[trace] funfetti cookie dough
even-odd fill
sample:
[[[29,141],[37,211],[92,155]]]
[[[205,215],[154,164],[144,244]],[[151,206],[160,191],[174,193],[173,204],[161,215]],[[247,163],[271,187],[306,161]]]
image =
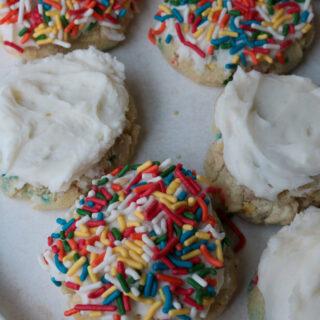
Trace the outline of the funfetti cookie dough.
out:
[[[159,1],[158,12],[155,12],[154,23],[149,32],[149,38],[152,43],[158,46],[164,56],[175,69],[198,83],[215,86],[220,86],[227,83],[231,79],[234,72],[240,66],[247,71],[254,69],[264,73],[271,72],[282,74],[290,72],[302,59],[305,51],[310,45],[314,36],[312,0],[301,1],[295,0],[291,1],[249,0],[244,1],[218,0],[171,0],[169,1]]]
[[[216,102],[214,116],[215,125],[220,131],[220,137],[208,150],[205,167],[207,175],[217,188],[221,188],[228,211],[236,213],[248,220],[257,223],[278,223],[289,224],[296,214],[312,204],[318,206],[320,202],[319,184],[320,164],[320,148],[319,144],[320,132],[318,123],[320,119],[320,88],[309,79],[296,76],[263,75],[255,71],[245,73],[242,69],[238,69],[233,81],[229,83]]]
[[[77,319],[89,319],[94,316],[98,319],[109,317],[115,319],[185,319],[212,319],[218,316],[226,307],[237,285],[237,267],[229,241],[207,195],[211,188],[206,179],[179,164],[175,165],[168,159],[162,162],[150,161],[135,166],[123,165],[101,179],[92,181],[93,185],[87,196],[82,196],[66,217],[57,219],[57,228],[48,238],[48,246],[40,258],[41,265],[49,272],[52,282],[70,295],[69,302],[70,309],[65,312],[65,316],[73,315]]]
[[[297,215],[291,225],[282,228],[276,235],[272,236],[260,259],[257,276],[250,288],[248,311],[250,320],[315,320],[319,319],[320,306],[320,296],[319,291],[320,281],[318,268],[320,259],[320,249],[319,245],[320,237],[319,231],[320,225],[320,209],[311,207],[304,212]]]
[[[66,0],[31,0],[7,1],[5,0],[0,2],[0,38],[6,50],[18,56],[21,56],[28,60],[45,57],[52,54],[60,53],[65,53],[71,50],[80,49],[86,49],[91,45],[96,47],[97,49],[105,51],[115,46],[125,38],[124,34],[127,27],[135,12],[136,0],[118,0],[88,1],[82,0],[78,1]]]
[[[134,105],[125,86],[124,65],[106,53],[91,48],[87,50],[77,50],[65,55],[60,54],[43,59],[14,66],[7,75],[0,79],[0,156],[1,190],[10,197],[30,200],[37,209],[53,209],[71,206],[80,194],[87,191],[93,178],[100,176],[107,170],[111,170],[120,163],[130,158],[135,145],[139,129],[135,123],[136,113]]]

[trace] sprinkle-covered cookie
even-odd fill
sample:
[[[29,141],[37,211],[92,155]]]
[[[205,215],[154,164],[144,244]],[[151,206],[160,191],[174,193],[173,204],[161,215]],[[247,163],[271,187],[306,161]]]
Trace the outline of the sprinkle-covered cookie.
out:
[[[124,40],[124,32],[135,10],[135,0],[76,0],[5,0],[0,2],[0,40],[2,37],[3,45],[11,52],[22,56],[29,60],[47,56],[51,54],[77,49],[85,49],[92,44],[101,50],[106,50],[114,46],[120,41]]]
[[[264,72],[287,73],[299,63],[303,56],[303,50],[309,46],[312,41],[314,32],[312,23],[314,15],[312,9],[312,0],[294,0],[290,1],[268,0],[164,0],[158,7],[159,11],[154,16],[155,22],[149,33],[149,38],[152,43],[158,46],[171,65],[183,74],[197,82],[209,85],[221,85],[228,81],[239,65],[248,71],[254,69]]]
[[[168,159],[161,163],[149,161],[137,166],[124,165],[93,182],[92,188],[86,197],[81,197],[66,219],[57,218],[57,228],[48,238],[48,246],[40,260],[45,269],[49,271],[53,283],[58,287],[62,286],[70,295],[70,309],[65,312],[65,316],[73,315],[78,319],[86,319],[93,316],[103,319],[186,319],[197,318],[211,319],[222,312],[236,287],[236,268],[230,243],[212,206],[208,194],[214,190],[206,179],[192,171],[184,169],[181,164],[175,165]]]

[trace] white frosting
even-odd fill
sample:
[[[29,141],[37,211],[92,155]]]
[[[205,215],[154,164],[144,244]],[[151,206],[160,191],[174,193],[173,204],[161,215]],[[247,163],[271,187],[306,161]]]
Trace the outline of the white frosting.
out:
[[[125,125],[125,114],[128,108],[129,99],[127,91],[124,85],[124,66],[108,54],[90,48],[86,50],[77,50],[64,56],[58,55],[28,63],[17,65],[0,81],[0,161],[0,172],[9,176],[18,176],[21,183],[29,183],[36,186],[47,186],[51,192],[64,191],[68,189],[71,183],[83,175],[97,163],[114,143],[115,139],[121,134]]]
[[[295,190],[300,186],[313,182],[315,177],[320,174],[320,150],[319,146],[320,136],[320,89],[311,80],[296,76],[263,75],[254,71],[246,73],[240,69],[236,73],[233,81],[229,83],[222,94],[216,102],[215,117],[216,126],[221,130],[224,144],[224,160],[229,171],[236,179],[239,184],[244,185],[254,191],[255,195],[271,200],[275,200],[278,194],[284,190]]]
[[[298,214],[292,224],[283,228],[274,236],[269,241],[267,249],[263,253],[259,266],[258,275],[259,277],[258,286],[264,297],[266,308],[266,315],[265,320],[315,320],[319,319],[320,307],[320,274],[319,270],[320,258],[320,235],[319,231],[320,225],[320,209],[312,207],[302,213]]]

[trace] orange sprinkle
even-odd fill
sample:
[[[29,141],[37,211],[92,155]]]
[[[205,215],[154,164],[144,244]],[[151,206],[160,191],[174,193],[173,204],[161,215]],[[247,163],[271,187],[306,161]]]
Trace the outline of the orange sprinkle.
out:
[[[202,210],[202,217],[201,221],[204,222],[206,222],[208,219],[208,208],[206,204],[203,199],[199,197],[198,199],[197,197],[197,201],[200,206]]]
[[[18,13],[18,9],[11,11],[5,15],[1,20],[0,18],[0,25],[3,24],[12,17],[16,14]]]
[[[160,281],[163,281],[171,283],[178,286],[182,286],[184,283],[184,281],[182,279],[166,275],[162,274],[156,274],[156,278]]]
[[[208,215],[209,224],[213,227],[215,226],[216,222],[214,218],[212,216]]]
[[[71,34],[73,37],[76,37],[78,32],[78,26],[76,25],[74,25],[72,29]]]
[[[121,170],[121,167],[117,167],[119,168],[114,169],[111,173],[112,176],[116,176]]]
[[[182,251],[183,248],[181,243],[179,243],[176,245],[176,249],[179,251]]]
[[[90,1],[92,2],[88,1],[87,0],[88,4],[87,4],[83,7],[87,9],[93,8],[92,9],[96,6],[96,1]]]
[[[131,233],[130,236],[131,239],[136,240],[142,240],[142,238],[143,234],[146,234],[144,233]]]
[[[111,186],[112,190],[117,191],[121,191],[123,189],[121,185],[117,184],[112,184]]]
[[[258,65],[259,62],[258,61],[254,52],[250,50],[246,49],[243,51],[243,53],[248,55],[252,58],[254,65]]]
[[[62,261],[64,256],[65,256],[65,252],[62,241],[60,238],[58,241],[57,239],[57,245],[59,249],[58,257],[59,261]]]
[[[105,256],[106,252],[103,252],[103,253],[96,257],[91,264],[93,268],[94,267],[95,267],[99,265],[103,260]]]
[[[83,247],[80,252],[80,255],[83,256],[88,254],[88,251],[86,249],[86,245],[84,246]]]
[[[165,31],[166,26],[166,22],[162,22],[162,23],[159,29],[157,30],[149,29],[152,30],[152,34],[154,35],[158,35],[162,33],[163,33],[164,29]]]
[[[70,32],[75,24],[75,20],[74,20],[70,23],[69,24],[64,30],[66,33]]]
[[[102,21],[104,21],[104,17],[99,14],[95,11],[94,11],[92,15],[95,19]]]
[[[220,23],[220,27],[222,28],[226,27],[227,23],[228,24],[230,17],[230,15],[229,14],[225,14]]]
[[[214,23],[218,22],[220,15],[221,11],[216,11],[213,16],[212,21]]]
[[[282,52],[278,52],[277,54],[277,58],[280,64],[284,64],[285,62]]]
[[[63,9],[62,8],[61,4],[58,3],[52,0],[43,0],[43,2],[49,5],[50,5],[55,8],[59,10]]]
[[[142,173],[153,173],[157,171],[159,167],[159,166],[155,164],[156,165],[153,165],[150,167],[144,170]]]
[[[141,193],[151,187],[152,184],[151,183],[147,183],[149,184],[142,185],[135,187],[132,191],[137,194]]]
[[[121,316],[119,314],[115,314],[113,317],[113,320],[121,320]]]
[[[212,265],[218,268],[222,268],[224,263],[211,256],[207,248],[203,243],[200,247],[200,249],[205,259]]]
[[[94,245],[95,241],[99,241],[100,239],[100,237],[98,236],[94,236],[91,238],[86,240],[86,244],[89,245]]]
[[[156,40],[153,33],[153,29],[150,28],[148,35],[148,37],[151,43],[153,43],[155,45],[156,44]]]
[[[69,239],[68,242],[68,243],[72,250],[76,250],[74,251],[78,250],[78,247],[77,242],[73,239]]]
[[[26,43],[30,38],[30,33],[27,33],[21,38],[20,43],[22,44]]]
[[[70,316],[74,314],[80,312],[78,311],[73,308],[71,309],[70,309],[64,312],[64,316]]]
[[[208,50],[208,55],[212,55],[214,52],[214,46],[212,45],[211,44]]]

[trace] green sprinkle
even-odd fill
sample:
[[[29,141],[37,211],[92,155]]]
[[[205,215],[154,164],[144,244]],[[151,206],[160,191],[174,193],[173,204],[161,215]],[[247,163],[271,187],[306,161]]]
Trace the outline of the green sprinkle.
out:
[[[130,169],[130,167],[127,163],[127,166],[126,164],[120,172],[119,172],[117,176],[119,177],[123,177],[126,172]]]
[[[160,163],[159,161],[158,161],[153,161],[153,165],[158,165],[159,167]]]
[[[166,241],[167,239],[167,235],[165,234],[161,236],[156,238],[154,242],[155,244],[159,244],[163,241]]]
[[[68,234],[67,238],[70,239],[72,239],[74,236],[74,232],[73,231],[69,231]]]
[[[78,253],[75,253],[73,257],[74,262],[77,262],[75,261],[79,260],[80,256]]]
[[[251,40],[251,42],[257,41],[256,40],[257,38],[260,33],[257,29],[256,31],[254,31],[250,40]]]
[[[120,296],[116,298],[117,305],[120,313],[122,315],[126,314],[126,313],[122,299],[122,297]]]
[[[111,230],[112,233],[116,239],[116,240],[120,240],[122,239],[122,235],[121,234],[117,228],[113,227]]]
[[[140,284],[138,287],[139,292],[142,294],[144,291],[144,286]]]
[[[164,178],[170,174],[171,172],[175,170],[176,166],[174,165],[171,166],[163,172],[160,174],[160,177]]]
[[[175,230],[177,237],[178,235],[179,239],[182,234],[182,230],[181,227],[180,227],[175,223],[173,223],[173,226]]]
[[[118,196],[116,193],[114,195],[113,193],[112,199],[109,201],[108,206],[115,202],[117,202],[119,197]]]
[[[205,267],[204,263],[199,263],[197,264],[196,264],[190,268],[189,267],[188,272],[192,274],[201,270],[204,268],[205,268]]]
[[[230,10],[229,13],[231,16],[240,16],[241,14],[242,13],[238,10]]]
[[[130,288],[127,283],[122,274],[121,273],[117,273],[116,276],[121,285],[121,286],[125,293],[129,293],[130,292]]]
[[[275,14],[274,13],[274,9],[271,7],[268,8],[268,13],[271,15]]]
[[[21,29],[19,33],[18,32],[19,37],[21,37],[25,35],[27,33],[28,29],[29,28],[24,27],[26,28]]]
[[[85,210],[79,208],[76,210],[76,214],[77,213],[82,216],[86,216],[87,215],[91,216],[91,213]]]
[[[66,15],[61,15],[60,18],[64,27],[67,27],[69,23],[68,22],[68,21],[65,16]]]
[[[300,12],[296,12],[292,15],[294,15],[293,24],[296,25],[299,23],[300,19]]]
[[[59,235],[60,233],[60,237],[63,241],[64,240],[66,239],[65,234],[65,232],[64,231],[60,231]]]
[[[189,212],[185,212],[184,211],[183,216],[191,220],[196,220],[196,219],[195,215]]]
[[[128,279],[128,281],[131,285],[132,284],[136,283],[136,281],[131,275]]]
[[[186,280],[188,284],[189,284],[194,288],[197,290],[200,290],[202,288],[200,284],[199,284],[194,280],[190,277],[189,276]]]
[[[33,39],[37,41],[39,40],[43,40],[47,38],[46,37],[45,35],[41,35],[35,38]]]
[[[93,8],[94,10],[95,11],[101,15],[103,15],[103,10],[96,6],[96,7]]]
[[[102,179],[97,182],[98,186],[104,185],[105,184],[109,181],[108,178],[106,178],[106,177]]]
[[[223,241],[224,241],[225,244],[229,247],[231,247],[231,241],[229,237],[225,237]]]
[[[63,242],[63,246],[66,252],[70,252],[71,250],[71,249],[67,241],[65,239]]]
[[[103,200],[107,200],[107,199],[104,195],[99,192],[97,192],[95,196],[95,197]]]
[[[282,35],[287,36],[289,31],[289,25],[287,24],[286,23],[283,27]]]
[[[210,296],[211,296],[209,292],[206,290],[199,290],[196,295],[196,299],[195,299],[197,304],[202,305],[202,301],[203,297]]]
[[[133,165],[129,168],[132,170],[135,170],[142,164],[135,164],[137,165]]]
[[[90,31],[97,25],[97,22],[91,22],[87,28],[87,29],[85,30]]]
[[[224,43],[220,45],[221,49],[230,49],[232,46],[232,44],[230,43]]]
[[[216,275],[217,273],[217,271],[215,269],[211,268],[207,268],[199,272],[199,276],[203,278],[209,274],[209,273],[213,275]]]

